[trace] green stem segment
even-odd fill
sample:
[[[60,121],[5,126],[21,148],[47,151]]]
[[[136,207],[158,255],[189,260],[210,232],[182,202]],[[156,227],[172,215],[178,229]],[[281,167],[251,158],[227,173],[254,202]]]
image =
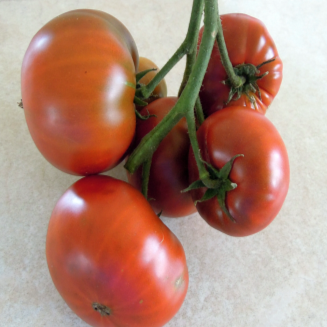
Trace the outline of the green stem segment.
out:
[[[184,89],[179,99],[174,107],[154,129],[145,136],[126,162],[125,167],[130,173],[134,173],[137,168],[151,157],[162,140],[184,115],[186,116],[192,136],[191,143],[196,160],[203,183],[208,187],[214,187],[215,181],[211,180],[209,175],[201,159],[196,134],[194,115],[194,108],[207,67],[218,30],[218,9],[216,0],[204,0],[205,5],[204,30],[202,40],[197,57]],[[193,6],[192,15],[198,17],[202,9],[201,0],[195,0]],[[192,39],[190,44],[196,44],[198,35],[194,31],[194,34],[188,34],[186,40]],[[197,6],[198,14],[194,15],[194,9]]]
[[[216,38],[220,54],[221,60],[227,74],[229,80],[231,84],[234,88],[238,88],[242,86],[245,82],[245,78],[243,77],[238,76],[235,72],[232,64],[229,58],[227,49],[223,33],[223,31],[220,18],[218,12],[218,32]]]
[[[198,125],[198,127],[201,126],[205,119],[203,111],[201,102],[199,96],[196,101],[195,108],[196,117]]]
[[[194,64],[196,60],[197,49],[195,46],[189,54],[187,54],[185,71],[184,72],[183,78],[178,94],[178,98],[181,95],[188,81],[190,75],[192,71]]]
[[[149,181],[150,173],[152,158],[152,157],[143,163],[142,172],[142,193],[147,200],[148,198],[148,185]]]
[[[208,172],[201,157],[200,151],[197,139],[196,130],[196,126],[194,117],[194,113],[190,111],[188,111],[186,117],[188,128],[188,130],[191,146],[193,150],[194,157],[198,167],[199,173],[199,179],[202,181],[203,185],[209,188],[216,188],[220,185],[218,180],[213,180]]]
[[[151,81],[148,85],[142,87],[136,91],[136,97],[142,99],[146,99],[150,97],[155,88],[158,84],[175,65],[182,59],[184,55],[191,53],[194,48],[196,48],[199,27],[201,22],[202,15],[203,9],[203,4],[204,0],[194,0],[189,24],[187,34],[184,41],[175,53],[156,75]]]
[[[183,112],[181,112],[181,105],[178,105],[178,101],[175,106],[163,119],[158,125],[147,134],[143,137],[141,141],[137,147],[132,153],[128,159],[124,167],[131,173],[134,173],[138,167],[146,161],[150,159],[160,143],[169,132],[178,122],[183,116]]]
[[[197,51],[197,47],[194,47],[190,54],[187,55],[186,66],[184,73],[183,79],[179,90],[178,97],[180,97],[188,81],[192,71],[194,65],[196,60]],[[204,119],[204,116],[199,96],[197,98],[195,106],[196,110],[196,115],[199,126],[203,123]]]

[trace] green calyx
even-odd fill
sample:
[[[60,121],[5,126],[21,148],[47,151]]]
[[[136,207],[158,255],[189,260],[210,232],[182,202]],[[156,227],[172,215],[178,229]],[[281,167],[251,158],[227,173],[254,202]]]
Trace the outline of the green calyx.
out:
[[[134,104],[136,104],[138,106],[146,106],[148,103],[135,96],[134,99]]]
[[[156,71],[157,70],[156,68],[152,68],[138,73],[136,75],[136,81],[137,85],[136,86],[136,90],[140,89],[140,88],[144,85],[138,82],[147,74],[152,71]],[[153,96],[151,96],[147,99],[142,99],[140,98],[135,94],[134,99],[134,104],[138,106],[139,107],[143,107],[148,105],[148,104],[147,100],[148,100],[151,98],[153,98]],[[141,115],[139,111],[136,109],[135,108],[135,113],[137,118],[142,120],[146,120],[150,118],[151,117],[156,117],[156,115],[150,115],[149,113],[146,115]]]
[[[156,71],[158,69],[156,68],[150,68],[152,69],[145,70],[140,72],[136,74],[136,83],[138,84],[141,79],[150,72],[152,71]]]
[[[148,113],[150,112],[147,111],[147,115],[143,115],[136,109],[135,108],[135,113],[137,118],[141,120],[146,120],[152,117],[156,117],[156,115],[152,115]]]
[[[203,202],[211,199],[216,197],[220,206],[223,211],[229,218],[232,222],[236,223],[235,219],[231,215],[226,205],[226,196],[227,192],[232,190],[236,188],[237,184],[232,182],[229,178],[230,173],[234,162],[236,158],[245,156],[242,154],[238,154],[231,158],[220,170],[215,168],[210,164],[204,161],[203,162],[206,166],[209,173],[211,179],[216,181],[216,186],[213,188],[207,188],[205,193],[201,199],[196,201],[195,205],[199,202]],[[194,182],[187,188],[181,192],[186,192],[192,190],[198,189],[206,186],[201,179]]]
[[[272,62],[276,59],[274,58],[260,64],[260,65],[256,66],[252,64],[241,64],[234,67],[234,71],[236,75],[240,77],[242,82],[241,85],[233,86],[229,78],[222,83],[230,87],[229,96],[226,105],[232,100],[237,101],[244,93],[255,108],[255,99],[253,95],[257,93],[260,100],[262,100],[261,95],[260,89],[257,84],[257,81],[261,79],[266,76],[270,72],[266,72],[260,75],[260,68],[264,65]]]
[[[142,88],[143,85],[144,87],[144,84],[138,82],[142,79],[142,78],[150,72],[158,70],[155,68],[150,68],[152,69],[145,70],[136,74],[136,91]],[[148,105],[148,104],[147,100],[153,98],[153,95],[151,94],[148,99],[144,99],[138,96],[137,97],[137,92],[134,97],[134,102],[137,106],[142,107]]]

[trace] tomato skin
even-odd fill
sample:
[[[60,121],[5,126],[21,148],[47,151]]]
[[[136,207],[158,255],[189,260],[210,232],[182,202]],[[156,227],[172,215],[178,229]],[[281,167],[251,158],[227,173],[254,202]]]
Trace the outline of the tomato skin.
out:
[[[149,83],[155,76],[158,73],[159,69],[157,65],[149,59],[144,57],[140,57],[139,60],[138,72],[141,72],[152,68],[156,68],[157,70],[156,71],[152,71],[147,74],[142,78],[140,79],[139,83],[145,85],[149,84]],[[162,98],[167,96],[167,87],[166,83],[164,79],[162,79],[158,85],[156,87],[153,92],[151,97],[145,101],[148,103],[152,102],[158,98]],[[139,110],[143,108],[144,107],[139,107]]]
[[[188,284],[188,272],[183,248],[176,236],[167,228],[155,214],[141,193],[125,182],[103,175],[84,177],[71,186],[58,201],[52,213],[48,229],[46,244],[46,253],[49,270],[55,286],[70,308],[81,318],[93,327],[110,327],[114,326],[147,327],[162,326],[176,314],[186,295]],[[92,308],[94,303],[105,305],[110,309],[110,315],[102,316]]]
[[[201,217],[211,226],[231,236],[247,236],[262,230],[273,220],[280,210],[285,199],[289,185],[290,174],[288,157],[286,149],[282,139],[274,125],[262,114],[244,107],[230,107],[217,112],[206,119],[197,132],[200,150],[204,160],[217,168],[221,168],[234,156],[241,153],[245,157],[238,157],[234,162],[230,175],[230,180],[237,184],[237,189],[227,192],[225,203],[236,223],[232,222],[221,209],[216,198],[197,204],[197,209]],[[189,160],[190,183],[199,179],[198,172],[193,153],[190,149]],[[201,199],[205,192],[205,187],[191,192],[194,201]]]
[[[93,10],[75,10],[63,14],[53,19],[40,29],[33,38],[26,52],[22,66],[21,79],[22,97],[26,121],[31,135],[37,147],[45,158],[58,169],[71,174],[84,175],[100,173],[116,166],[123,158],[133,138],[136,124],[133,101],[135,92],[135,68],[138,64],[138,54],[134,41],[125,27],[114,17],[104,12]]]
[[[186,120],[184,117],[170,132],[160,144],[153,156],[150,173],[150,178],[148,188],[148,199],[155,199],[149,201],[154,210],[158,213],[162,210],[162,214],[167,217],[181,217],[189,215],[197,211],[189,193],[181,193],[182,190],[188,187],[188,153],[190,144],[187,132],[187,125]],[[137,120],[136,133],[136,137],[134,146],[136,147],[144,136],[152,130],[167,114],[174,106],[178,100],[177,96],[158,99],[150,104],[141,111],[142,116],[147,114],[156,115],[156,117],[151,117],[145,121],[141,120]],[[142,166],[133,174],[127,173],[128,179],[131,184],[141,191],[142,185]]]
[[[261,92],[262,102],[259,98],[258,94],[250,93],[255,99],[256,107],[255,109],[246,96],[242,95],[240,99],[236,101],[231,100],[227,106],[245,106],[256,110],[264,114],[270,104],[278,93],[282,80],[282,73],[283,65],[274,42],[268,31],[262,22],[255,18],[245,14],[227,14],[220,16],[227,49],[233,67],[240,64],[249,63],[256,66],[270,59],[275,58],[275,61],[265,65],[260,68],[260,75],[268,71],[268,75],[257,81],[257,84]],[[227,79],[227,75],[221,61],[217,43],[215,43],[200,93],[200,97],[205,115],[208,116],[226,106],[230,88],[221,82]],[[202,41],[203,27],[199,34],[199,40],[198,45]]]

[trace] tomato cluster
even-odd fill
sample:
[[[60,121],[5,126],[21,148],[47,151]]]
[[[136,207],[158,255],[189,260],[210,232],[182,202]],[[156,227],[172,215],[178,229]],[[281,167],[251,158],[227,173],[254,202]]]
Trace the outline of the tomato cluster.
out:
[[[177,238],[158,217],[159,212],[168,217],[183,217],[198,211],[201,217],[213,227],[231,236],[245,236],[258,232],[267,226],[279,212],[287,194],[290,174],[286,148],[277,130],[264,114],[268,106],[278,91],[282,77],[282,63],[272,39],[261,22],[247,15],[233,14],[221,16],[228,52],[236,73],[245,80],[244,86],[234,94],[222,64],[218,47],[214,47],[200,94],[206,119],[197,131],[197,139],[203,163],[216,186],[207,187],[202,181],[190,142],[187,120],[183,118],[171,129],[152,156],[146,199],[142,194],[144,178],[142,165],[134,174],[127,173],[130,184],[104,175],[96,175],[114,167],[133,151],[148,133],[156,128],[175,107],[179,97],[167,97],[167,86],[162,79],[148,99],[144,99],[135,107],[136,90],[149,83],[155,77],[157,66],[147,58],[140,58],[132,36],[122,23],[109,14],[94,10],[74,10],[58,16],[42,27],[32,40],[25,55],[22,68],[22,100],[27,124],[33,140],[44,157],[57,168],[67,173],[85,176],[72,185],[57,202],[50,219],[46,243],[47,262],[52,279],[60,294],[74,312],[91,326],[162,326],[172,318],[182,305],[188,286],[188,271],[183,247]],[[138,80],[137,74],[155,68]],[[203,30],[199,34],[200,45]]]

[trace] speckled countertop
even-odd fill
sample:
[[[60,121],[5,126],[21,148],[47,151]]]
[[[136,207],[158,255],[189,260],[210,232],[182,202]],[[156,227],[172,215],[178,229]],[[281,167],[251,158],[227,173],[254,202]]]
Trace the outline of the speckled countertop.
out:
[[[199,326],[217,327],[327,327],[327,321],[327,150],[327,73],[327,44],[326,21],[327,3],[321,0],[305,1],[261,1],[255,0],[239,1],[220,0],[220,13],[243,12],[263,20],[275,41],[284,64],[284,77],[281,89],[267,114],[282,136],[288,149],[291,169],[290,189],[282,210],[270,226],[256,235],[244,238],[229,237],[209,227],[197,214],[181,219],[162,219],[178,237],[184,246],[189,268],[190,284],[186,299],[180,311],[166,326],[172,327]],[[109,1],[0,0],[0,234],[0,327],[84,327],[88,326],[70,310],[55,289],[48,272],[45,255],[45,241],[49,217],[58,198],[78,178],[64,174],[53,167],[40,155],[29,134],[22,109],[17,106],[20,96],[20,69],[23,56],[32,37],[47,21],[66,11],[79,8],[91,8],[103,10],[115,16],[129,28],[135,39],[141,56],[146,56],[162,66],[181,43],[186,32],[191,6],[191,0],[113,0]],[[184,60],[166,78],[170,95],[176,95],[183,72]],[[119,166],[108,174],[126,180],[123,167]]]

